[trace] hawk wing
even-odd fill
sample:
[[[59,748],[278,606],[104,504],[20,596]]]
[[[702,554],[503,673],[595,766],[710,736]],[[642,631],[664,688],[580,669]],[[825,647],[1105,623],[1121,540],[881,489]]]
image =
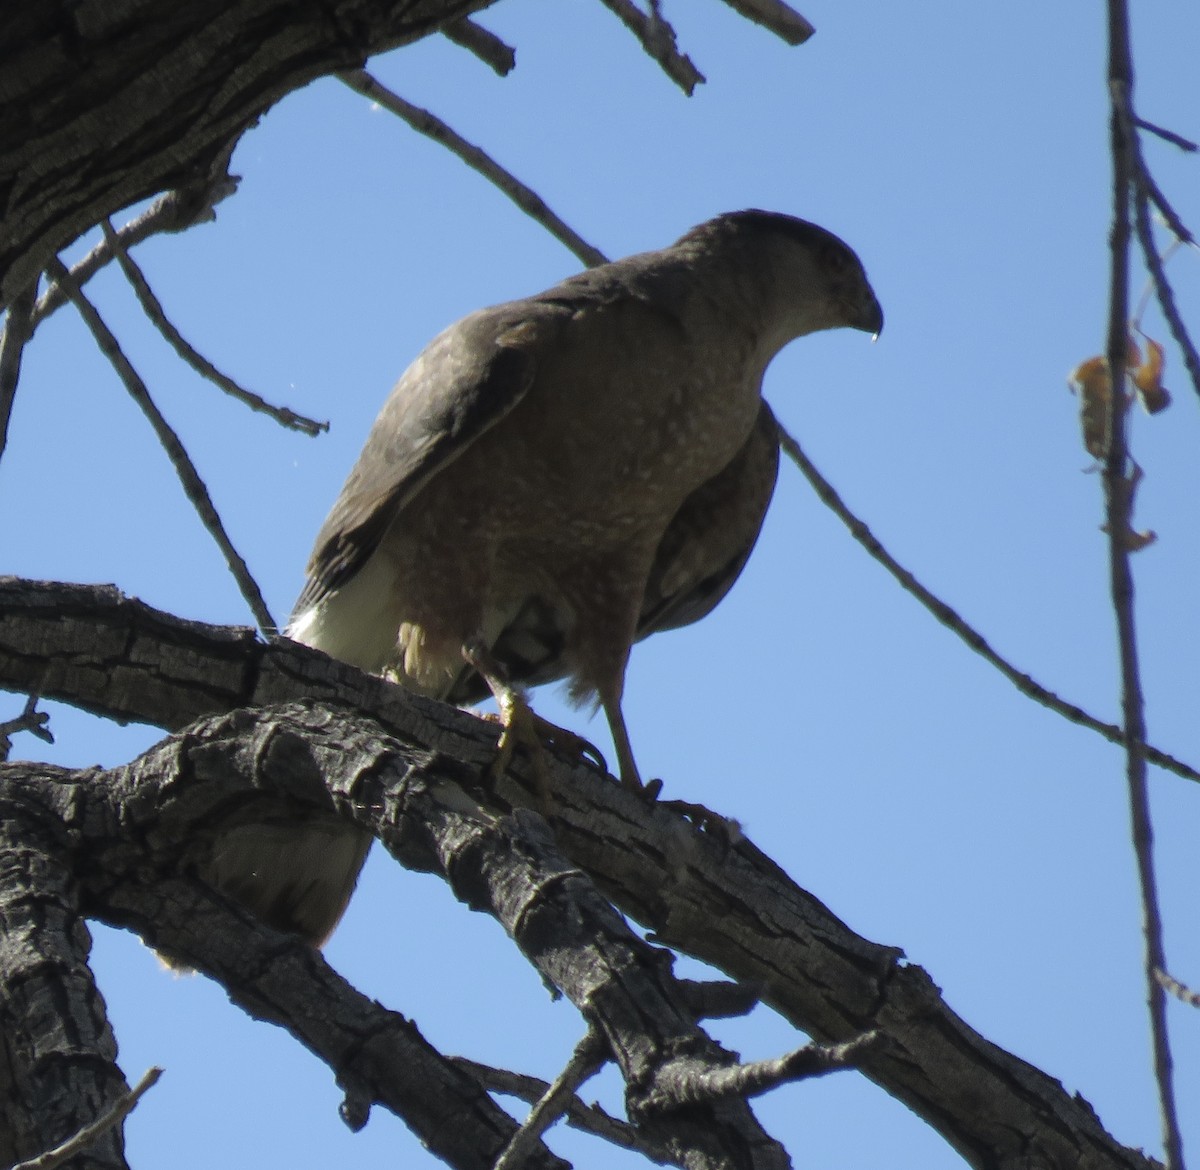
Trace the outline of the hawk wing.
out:
[[[647,584],[637,630],[638,641],[658,631],[684,627],[702,619],[725,597],[742,571],[757,540],[774,491],[779,463],[779,427],[769,406],[763,401],[753,430],[739,453],[723,470],[692,493],[677,512],[660,543]]]
[[[633,304],[678,328],[675,303],[687,295],[686,283],[670,274],[651,280],[640,274],[635,257],[574,275],[537,296],[481,310],[455,323],[432,341],[403,374],[374,423],[364,447],[318,536],[307,569],[307,580],[293,610],[293,621],[353,577],[375,550],[396,514],[418,491],[520,402],[534,381],[542,348],[553,345],[567,323],[586,331],[608,311]]]
[[[536,374],[538,346],[562,311],[528,302],[516,302],[472,314],[443,331],[409,366],[387,399],[341,492],[317,536],[307,570],[307,580],[293,611],[294,618],[314,607],[353,576],[372,554],[399,510],[436,474],[455,460],[472,442],[506,416],[526,394]]]

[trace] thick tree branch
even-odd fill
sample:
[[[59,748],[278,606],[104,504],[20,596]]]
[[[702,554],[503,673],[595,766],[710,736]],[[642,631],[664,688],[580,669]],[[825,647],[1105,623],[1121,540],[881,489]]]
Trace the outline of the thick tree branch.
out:
[[[739,980],[763,984],[769,1004],[818,1041],[838,1044],[877,1027],[889,1037],[887,1049],[866,1059],[864,1072],[928,1121],[974,1166],[991,1168],[1032,1158],[1045,1167],[1106,1167],[1145,1170],[1154,1163],[1113,1141],[1088,1107],[1049,1076],[986,1041],[950,1010],[922,968],[902,963],[900,951],[859,938],[745,839],[734,841],[702,832],[671,810],[646,804],[587,767],[555,763],[551,770],[556,841],[573,863],[595,877],[625,912],[651,928],[663,943],[697,956]],[[160,614],[109,589],[0,583],[0,681],[105,714],[178,728],[205,713],[313,696],[368,712],[401,741],[439,751],[480,770],[491,762],[495,725],[411,694],[304,648],[283,642],[264,647],[249,630],[211,627]],[[520,762],[500,785],[498,795],[512,805],[532,804],[532,776]]]
[[[23,803],[0,789],[0,1164],[6,1166],[41,1154],[73,1136],[108,1111],[129,1091],[115,1063],[116,1045],[88,964],[90,937],[81,916],[81,895],[70,858],[72,833],[80,827],[68,791],[57,787],[57,770],[45,766],[0,764],[0,772],[20,770],[42,789],[43,799],[35,804]],[[102,1134],[74,1164],[82,1170],[126,1170],[118,1129]]]
[[[298,819],[345,815],[369,829],[407,866],[440,873],[467,905],[493,913],[545,978],[562,991],[594,1025],[626,1077],[629,1115],[688,1170],[752,1170],[787,1166],[785,1152],[761,1131],[744,1101],[730,1098],[710,1103],[675,1096],[675,1087],[737,1063],[697,1027],[674,986],[666,956],[634,935],[582,872],[560,856],[542,818],[527,810],[499,817],[473,802],[480,775],[445,756],[417,751],[382,731],[379,724],[343,709],[303,703],[209,717],[120,769],[54,776],[52,790],[84,829],[73,851],[85,913],[132,928],[163,952],[218,977],[233,999],[254,1014],[283,1024],[333,1065],[348,1093],[346,1115],[357,1123],[374,1099],[403,1097],[401,1115],[454,1166],[488,1165],[496,1161],[498,1132],[486,1143],[449,1118],[467,1104],[450,1105],[451,1086],[433,1086],[430,1077],[463,1081],[463,1074],[427,1052],[414,1032],[403,1046],[401,1021],[381,1030],[378,1007],[337,978],[317,952],[261,928],[187,875],[209,871],[211,843],[226,825],[282,816]],[[0,770],[8,799],[46,797],[44,783],[36,794],[16,765]],[[388,1076],[374,1075],[375,1061],[388,1060]]]
[[[205,862],[200,842],[228,816],[251,815],[256,807],[278,808],[282,792],[291,796],[290,815],[333,816],[331,799],[319,776],[287,750],[287,729],[271,743],[273,727],[263,720],[264,736],[255,740],[250,716],[236,715],[167,741],[128,765],[104,773],[10,764],[0,767],[0,801],[35,820],[63,822],[56,857],[79,875],[79,908],[87,915],[136,932],[171,959],[205,971],[224,985],[236,1003],[254,1017],[285,1027],[334,1071],[347,1096],[342,1110],[348,1124],[361,1125],[375,1101],[401,1116],[420,1138],[453,1167],[487,1170],[517,1127],[470,1076],[431,1047],[412,1023],[358,992],[327,965],[317,950],[261,925],[187,873]],[[6,917],[2,955],[40,953],[15,934]],[[530,1163],[546,1170],[564,1170],[562,1162],[539,1146]],[[45,888],[41,872],[23,875],[25,899]],[[280,788],[255,795],[254,781],[264,784],[290,768]],[[100,1055],[113,1077],[115,1048],[106,1032],[108,1046]],[[50,956],[59,930],[37,946]],[[18,1020],[6,1020],[5,1035],[19,1035]],[[42,1015],[57,1018],[53,1005]]]
[[[29,284],[57,251],[112,213],[207,173],[212,162],[275,101],[322,75],[362,65],[369,56],[414,41],[443,25],[487,6],[490,0],[337,0],[303,9],[286,0],[124,0],[111,4],[59,5],[27,0],[6,9],[4,35],[4,100],[0,105],[0,202],[6,210],[0,229],[0,297],[6,303]],[[52,94],[54,119],[30,119],[28,110]]]

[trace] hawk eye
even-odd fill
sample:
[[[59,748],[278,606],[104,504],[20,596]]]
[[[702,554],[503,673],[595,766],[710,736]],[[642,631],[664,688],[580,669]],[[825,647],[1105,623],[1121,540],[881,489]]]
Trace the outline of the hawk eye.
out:
[[[822,251],[822,264],[827,270],[833,273],[840,273],[849,269],[851,265],[851,257],[844,247],[828,244]]]

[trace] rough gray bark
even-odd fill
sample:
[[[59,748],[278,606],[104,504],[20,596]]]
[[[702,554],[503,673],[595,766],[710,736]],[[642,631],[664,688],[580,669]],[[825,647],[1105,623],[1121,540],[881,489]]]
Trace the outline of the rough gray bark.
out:
[[[73,1135],[114,1103],[128,1088],[116,1064],[116,1044],[88,964],[90,937],[82,915],[69,842],[79,829],[70,790],[59,786],[55,768],[26,764],[18,769],[23,787],[38,791],[38,803],[27,803],[0,789],[0,986],[5,990],[0,997],[0,1163],[5,1165],[34,1156]],[[72,1166],[110,1170],[125,1167],[119,1132],[109,1132]]]
[[[289,0],[99,0],[22,0],[6,4],[0,37],[0,301],[7,303],[31,282],[53,254],[109,214],[170,188],[207,187],[239,136],[278,99],[324,74],[362,65],[369,56],[418,39],[444,23],[488,6],[494,0],[331,0],[320,5],[299,6]]]
[[[1066,1093],[1057,1081],[985,1040],[949,1009],[923,969],[903,963],[901,951],[859,938],[746,840],[703,831],[672,810],[648,805],[587,767],[554,766],[551,824],[559,850],[625,912],[654,930],[660,941],[718,966],[736,979],[761,983],[765,998],[798,1027],[822,1040],[844,1040],[874,1028],[884,1032],[888,1043],[863,1061],[866,1075],[907,1103],[977,1167],[1122,1167],[1143,1170],[1155,1163],[1113,1141],[1085,1102]],[[114,718],[135,718],[174,729],[209,714],[309,697],[367,714],[408,750],[435,752],[447,784],[464,785],[495,814],[533,804],[531,780],[522,788],[520,768],[491,795],[472,786],[491,757],[495,728],[463,712],[419,699],[379,680],[287,642],[265,647],[247,630],[203,626],[164,615],[108,589],[9,581],[0,583],[0,684],[33,690]],[[341,804],[346,816],[367,817],[384,795],[372,778]],[[445,861],[427,844],[423,852],[396,848],[403,861],[445,871]],[[308,773],[315,800],[330,777]]]

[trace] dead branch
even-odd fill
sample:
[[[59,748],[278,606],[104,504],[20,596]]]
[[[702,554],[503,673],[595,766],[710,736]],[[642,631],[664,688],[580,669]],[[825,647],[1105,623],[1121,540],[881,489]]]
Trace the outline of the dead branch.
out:
[[[7,761],[12,745],[11,736],[24,731],[45,743],[54,744],[54,738],[49,729],[49,713],[36,711],[39,696],[30,694],[21,714],[13,719],[0,722],[0,762]]]
[[[833,1045],[809,1044],[782,1057],[762,1060],[719,1069],[687,1070],[679,1084],[673,1087],[673,1093],[678,1099],[689,1102],[717,1100],[726,1097],[750,1097],[761,1094],[786,1083],[825,1075],[831,1072],[857,1067],[870,1053],[883,1045],[884,1037],[879,1031],[870,1031],[844,1043]]]
[[[1127,0],[1108,0],[1108,90],[1110,106],[1110,148],[1113,178],[1106,353],[1112,388],[1108,402],[1108,442],[1102,469],[1108,539],[1111,596],[1118,636],[1126,773],[1131,819],[1131,833],[1138,873],[1144,936],[1144,967],[1165,1159],[1168,1170],[1183,1170],[1184,1164],[1166,1012],[1167,998],[1154,973],[1167,968],[1152,844],[1153,837],[1146,769],[1144,699],[1137,646],[1133,579],[1125,533],[1131,531],[1131,460],[1126,437],[1127,403],[1125,392],[1128,358],[1131,203],[1138,202],[1145,213],[1145,195],[1137,196],[1137,133],[1133,108],[1133,71]]]
[[[263,19],[261,5],[247,0],[194,0],[186,5],[163,5],[152,0],[129,0],[119,21],[94,21],[76,36],[64,38],[60,10],[34,0],[24,0],[11,14],[22,34],[13,38],[5,64],[6,99],[0,106],[0,187],[8,193],[0,234],[0,301],[7,302],[35,279],[53,255],[107,216],[209,173],[214,161],[275,102],[319,77],[360,66],[369,56],[406,44],[487,6],[492,0],[426,0],[398,5],[365,0],[336,0],[291,14],[284,37],[276,21]],[[29,117],[29,107],[53,93],[55,116],[50,122]],[[97,60],[137,61],[137,69],[95,69]]]
[[[950,1010],[923,969],[901,962],[900,952],[859,938],[745,839],[721,840],[661,806],[649,806],[586,766],[552,762],[553,822],[558,845],[576,866],[595,877],[626,913],[649,928],[663,944],[696,956],[740,981],[763,985],[765,1001],[820,1043],[839,1043],[876,1027],[888,1034],[888,1047],[867,1059],[866,1074],[914,1110],[978,1167],[1033,1158],[1046,1167],[1090,1166],[1148,1170],[1154,1163],[1113,1141],[1087,1105],[1046,1074],[989,1043]],[[314,697],[369,713],[400,741],[449,756],[480,772],[492,759],[496,729],[480,718],[419,697],[285,640],[265,647],[246,629],[211,627],[162,614],[104,587],[36,585],[0,581],[0,681],[100,713],[178,728],[207,712]],[[495,791],[498,811],[533,802],[534,779],[522,760]]]
[[[1134,225],[1144,261],[1149,272],[1160,308],[1180,351],[1196,392],[1200,395],[1200,355],[1180,311],[1171,285],[1167,278],[1163,260],[1157,249],[1150,220],[1148,201],[1151,189],[1148,174],[1143,163],[1134,202]],[[1177,224],[1184,234],[1172,227],[1175,236],[1184,242],[1192,242],[1190,233],[1181,222]],[[1159,209],[1167,205],[1164,198]]]
[[[462,1122],[448,1124],[450,1088],[433,1089],[428,1077],[463,1079],[445,1060],[425,1052],[423,1076],[414,1075],[425,1045],[402,1020],[382,1029],[361,1017],[383,1011],[337,978],[317,952],[257,925],[189,874],[207,872],[209,844],[231,819],[348,817],[372,831],[405,866],[442,875],[463,903],[494,914],[542,976],[571,1000],[597,1030],[625,1077],[629,1116],[683,1166],[733,1170],[787,1166],[785,1152],[764,1134],[745,1103],[731,1098],[710,1104],[676,1097],[675,1088],[712,1070],[737,1063],[699,1029],[682,1004],[661,953],[632,933],[583,872],[560,856],[544,821],[528,809],[497,816],[474,802],[481,775],[446,756],[416,750],[346,708],[304,702],[204,719],[120,769],[72,774],[58,769],[51,784],[34,787],[18,770],[4,796],[41,804],[45,816],[65,800],[72,826],[89,826],[70,840],[72,867],[80,873],[82,912],[138,932],[165,955],[211,974],[250,1013],[282,1024],[331,1063],[348,1094],[344,1111],[356,1124],[379,1097],[403,1104],[402,1117],[444,1156],[459,1142],[474,1154],[450,1159],[454,1165],[478,1165],[480,1148],[495,1162],[497,1131],[486,1144]],[[496,1129],[478,1086],[466,1086],[453,1096],[473,1095]],[[577,1062],[579,1074],[598,1057],[593,1046]],[[421,1120],[438,1112],[442,1135]],[[399,1066],[407,1069],[403,1090],[395,1081]],[[349,1029],[345,1013],[354,1006],[358,1017]],[[387,1078],[376,1072],[380,1060],[388,1062]]]
[[[1124,733],[1120,727],[1100,720],[1041,685],[996,652],[981,634],[946,603],[921,584],[912,573],[897,562],[858,516],[848,508],[834,488],[809,459],[793,436],[780,426],[781,447],[810,483],[823,503],[833,511],[870,555],[887,569],[906,591],[915,598],[941,623],[957,635],[976,653],[992,665],[1022,693],[1074,723],[1096,732],[1113,744],[1124,745]],[[1148,743],[1145,747],[1146,758],[1158,766],[1186,779],[1200,782],[1200,771]]]
[[[156,234],[181,232],[199,224],[215,220],[217,204],[235,193],[239,179],[228,174],[227,165],[235,143],[231,143],[228,150],[218,157],[218,164],[203,181],[169,191],[155,199],[147,209],[123,225],[115,234],[126,251]],[[110,242],[104,237],[70,269],[72,276],[81,288],[98,272],[116,257]],[[51,283],[36,303],[31,323],[34,329],[47,317],[69,301],[64,291],[57,283]]]
[[[55,1170],[75,1155],[84,1152],[99,1138],[122,1122],[136,1106],[142,1097],[161,1077],[163,1069],[152,1066],[131,1090],[117,1101],[103,1114],[71,1138],[45,1153],[14,1165],[10,1170]]]
[[[187,738],[170,739],[121,769],[73,771],[46,765],[0,765],[0,800],[6,809],[6,856],[24,857],[35,828],[56,830],[40,850],[47,861],[12,883],[32,916],[54,892],[44,877],[51,863],[78,876],[70,917],[37,914],[39,936],[27,938],[13,927],[21,921],[6,907],[0,950],[0,1003],[8,1046],[18,1049],[29,1028],[58,1036],[83,1073],[116,1085],[115,1045],[105,1023],[99,1039],[84,1047],[84,1021],[61,1017],[65,996],[29,1002],[30,972],[12,966],[19,957],[51,986],[67,986],[47,961],[57,953],[59,935],[81,941],[80,978],[86,975],[86,934],[79,925],[81,914],[134,931],[166,956],[210,975],[227,989],[235,1003],[254,1017],[286,1028],[332,1069],[346,1095],[342,1112],[348,1123],[361,1125],[374,1102],[399,1115],[435,1153],[462,1170],[487,1170],[517,1126],[473,1078],[433,1048],[412,1023],[349,986],[310,946],[262,926],[189,873],[205,830],[255,799],[277,807],[277,797],[253,793],[262,771],[238,748],[240,715]],[[49,1107],[18,1081],[7,1108],[28,1103],[27,1114],[0,1128],[0,1144],[8,1133],[55,1139],[78,1128],[54,1120],[66,1110],[98,1098],[85,1082],[80,1093],[60,1074],[47,1088],[57,1094]],[[333,816],[329,792],[312,784],[312,774],[291,772],[292,815]],[[547,1170],[565,1170],[565,1164],[539,1145],[528,1164]],[[106,1140],[112,1166],[125,1167],[115,1136]],[[276,765],[286,771],[297,759],[276,756]],[[102,1013],[102,1001],[93,993],[88,1005]]]
[[[1134,117],[1134,125],[1155,135],[1187,152],[1195,152],[1200,149],[1200,145],[1185,137],[1151,122],[1139,117]]]
[[[141,270],[133,260],[118,233],[114,232],[106,218],[101,224],[105,242],[116,257],[123,273],[133,289],[145,314],[180,357],[203,377],[212,382],[228,394],[256,411],[268,414],[284,427],[300,431],[314,437],[329,428],[329,423],[314,420],[293,411],[289,408],[272,405],[259,396],[245,389],[218,369],[186,341],[168,317]]]
[[[492,183],[524,212],[541,225],[578,257],[585,265],[592,266],[607,262],[604,254],[590,245],[552,211],[534,191],[497,163],[480,148],[462,138],[450,127],[428,111],[409,103],[380,83],[365,70],[353,70],[338,75],[345,84],[398,116],[414,129],[447,148]]]
[[[32,332],[31,316],[36,286],[31,285],[17,293],[8,307],[3,330],[0,334],[0,457],[6,448],[9,424],[19,378],[23,349]]]
[[[568,1100],[564,1118],[567,1124],[579,1130],[601,1138],[615,1146],[640,1152],[652,1160],[662,1163],[670,1162],[670,1154],[660,1146],[650,1144],[635,1127],[610,1115],[598,1105],[586,1105],[576,1097]],[[550,1083],[538,1078],[487,1065],[461,1057],[453,1057],[453,1063],[469,1072],[489,1091],[515,1097],[532,1106],[536,1105],[551,1088]]]
[[[652,0],[650,14],[646,14],[630,0],[599,0],[602,4],[615,14],[638,40],[644,50],[687,95],[691,96],[697,84],[703,83],[706,79],[686,54],[678,50],[674,28],[662,17],[657,0]]]
[[[276,626],[249,568],[230,540],[206,487],[195,468],[182,442],[155,405],[147,388],[97,311],[85,297],[61,261],[54,259],[46,271],[65,291],[77,308],[101,350],[113,366],[129,394],[145,414],[177,473],[185,492],[205,527],[218,545],[239,588],[261,630],[268,635],[275,632]]]
[[[529,1152],[551,1126],[568,1112],[579,1088],[605,1065],[608,1058],[608,1046],[594,1029],[590,1029],[577,1046],[564,1069],[536,1102],[529,1116],[512,1138],[495,1165],[494,1170],[517,1170],[524,1165]]]
[[[0,783],[0,900],[0,1006],[0,1085],[0,1164],[5,1165],[36,1157],[70,1139],[123,1099],[129,1090],[116,1062],[116,1044],[88,962],[91,940],[82,918],[82,893],[70,858],[72,835],[67,794],[53,783],[61,773],[48,765],[0,764],[0,777],[16,776],[13,787]],[[110,1128],[93,1140],[87,1163],[89,1170],[127,1170],[117,1128]],[[24,800],[27,792],[38,792],[40,800]]]
[[[744,18],[763,26],[790,45],[799,45],[811,37],[816,31],[813,25],[797,12],[781,0],[725,0],[726,4]]]
[[[471,52],[501,76],[505,76],[516,66],[516,50],[494,34],[471,20],[464,18],[444,24],[440,31],[448,39]]]
[[[1200,991],[1194,990],[1175,978],[1165,971],[1160,970],[1155,972],[1155,977],[1158,983],[1168,992],[1176,998],[1192,1007],[1200,1007]]]

